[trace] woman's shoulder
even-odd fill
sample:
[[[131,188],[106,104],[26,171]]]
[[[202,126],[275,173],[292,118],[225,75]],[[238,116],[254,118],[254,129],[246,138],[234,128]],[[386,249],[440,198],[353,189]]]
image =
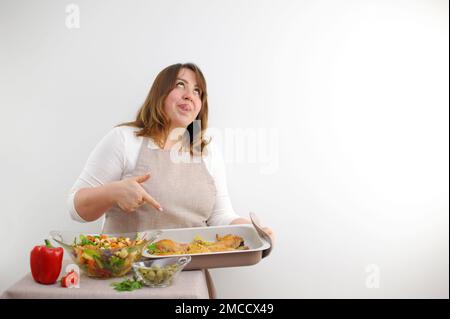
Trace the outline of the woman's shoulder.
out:
[[[140,130],[140,128],[128,125],[119,125],[121,126],[116,126],[110,130],[117,134],[126,135],[131,135],[135,136],[135,133]]]
[[[103,138],[99,144],[103,148],[112,149],[116,152],[120,152],[125,153],[130,152],[134,152],[135,149],[138,149],[142,141],[142,137],[136,136],[135,132],[139,130],[138,128],[129,126],[117,126],[110,129]]]
[[[140,129],[139,128],[127,125],[123,125],[121,126],[117,126],[111,129],[109,133],[116,136],[116,138],[120,138],[120,139],[123,143],[136,142],[140,141],[143,138],[141,137],[136,136],[136,131],[137,133]]]

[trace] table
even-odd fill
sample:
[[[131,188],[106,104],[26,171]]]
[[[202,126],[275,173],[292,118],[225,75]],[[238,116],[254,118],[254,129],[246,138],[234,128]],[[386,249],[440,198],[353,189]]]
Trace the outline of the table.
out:
[[[215,298],[215,291],[208,270],[192,270],[190,271],[182,271],[174,281],[171,286],[164,288],[154,288],[144,287],[140,289],[128,292],[118,292],[111,287],[111,283],[121,281],[132,277],[132,274],[122,278],[102,279],[90,278],[81,273],[79,288],[65,288],[61,287],[59,280],[54,285],[42,285],[35,282],[30,272],[21,279],[3,292],[1,299],[108,299],[159,299],[163,298],[186,299],[200,299]],[[70,261],[64,261],[61,273],[60,278],[64,275],[65,270]]]

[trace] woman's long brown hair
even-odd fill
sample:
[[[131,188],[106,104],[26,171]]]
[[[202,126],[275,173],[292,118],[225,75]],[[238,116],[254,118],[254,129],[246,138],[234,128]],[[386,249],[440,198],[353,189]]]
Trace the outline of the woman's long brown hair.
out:
[[[197,82],[201,92],[201,98],[202,106],[196,120],[200,122],[200,128],[194,132],[194,122],[189,124],[187,128],[190,140],[190,150],[191,154],[196,153],[196,154],[203,153],[205,147],[211,140],[205,141],[203,134],[207,128],[208,116],[207,88],[205,79],[199,67],[193,63],[177,63],[169,66],[162,70],[157,76],[144,103],[140,108],[137,114],[135,121],[123,123],[116,126],[130,126],[140,128],[140,130],[136,132],[136,136],[143,136],[152,138],[162,149],[169,135],[170,120],[164,111],[164,102],[171,90],[175,88],[176,83],[176,79],[180,70],[184,68],[191,70],[195,73]]]

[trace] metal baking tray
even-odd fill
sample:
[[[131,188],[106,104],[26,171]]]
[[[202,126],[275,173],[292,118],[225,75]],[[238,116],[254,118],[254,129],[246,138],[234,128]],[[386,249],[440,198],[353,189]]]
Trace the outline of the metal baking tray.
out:
[[[245,266],[257,264],[261,259],[267,256],[271,249],[271,243],[266,239],[261,237],[255,228],[249,224],[242,224],[238,225],[216,226],[172,229],[161,229],[158,237],[153,242],[163,239],[170,239],[177,242],[184,243],[188,243],[192,241],[195,236],[200,236],[207,241],[215,241],[216,235],[223,236],[229,234],[240,236],[244,239],[244,245],[248,246],[248,250],[217,252],[192,254],[188,254],[192,258],[190,263],[185,268],[185,270],[204,269]],[[150,253],[145,248],[142,254],[143,258],[158,259],[184,255],[154,255]]]

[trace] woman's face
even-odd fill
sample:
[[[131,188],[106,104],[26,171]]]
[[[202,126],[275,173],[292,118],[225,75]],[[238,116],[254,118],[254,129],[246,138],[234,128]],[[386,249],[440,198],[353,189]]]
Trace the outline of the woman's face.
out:
[[[201,91],[197,84],[195,73],[189,69],[182,68],[179,72],[175,83],[175,87],[168,95],[164,103],[164,110],[171,122],[171,129],[179,127],[185,128],[195,120],[200,111],[202,106],[201,97]]]

